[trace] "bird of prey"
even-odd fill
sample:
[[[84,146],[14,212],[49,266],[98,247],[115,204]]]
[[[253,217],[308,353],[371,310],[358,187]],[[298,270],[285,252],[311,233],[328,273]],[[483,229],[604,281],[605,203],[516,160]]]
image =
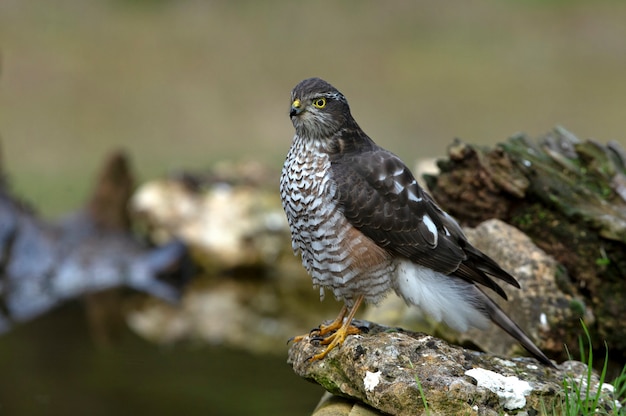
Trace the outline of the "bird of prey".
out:
[[[326,348],[311,359],[321,359],[348,336],[360,332],[351,323],[362,301],[376,303],[392,290],[409,304],[417,306],[433,318],[463,332],[472,326],[484,329],[491,320],[511,335],[544,365],[554,365],[523,331],[481,288],[485,286],[506,299],[506,295],[494,278],[520,288],[519,283],[494,261],[469,243],[458,223],[438,206],[418,184],[407,166],[395,155],[377,145],[359,126],[352,116],[346,97],[335,88],[320,78],[310,78],[300,82],[292,91],[290,117],[295,129],[295,135],[283,167],[280,182],[281,200],[290,226],[294,253],[300,252],[303,264],[323,298],[325,288],[331,290],[336,298],[344,301],[344,306],[335,321],[317,330],[317,337]]]

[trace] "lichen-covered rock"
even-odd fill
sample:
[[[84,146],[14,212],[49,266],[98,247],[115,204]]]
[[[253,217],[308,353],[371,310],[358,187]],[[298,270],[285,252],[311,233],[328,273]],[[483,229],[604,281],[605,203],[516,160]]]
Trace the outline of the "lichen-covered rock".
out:
[[[560,414],[563,408],[565,394],[573,394],[563,390],[563,379],[588,381],[587,367],[580,363],[562,363],[558,369],[549,369],[531,358],[505,359],[494,355],[479,353],[454,346],[431,336],[377,325],[358,320],[357,326],[369,328],[369,333],[348,337],[342,346],[333,350],[322,360],[312,361],[308,359],[323,348],[307,338],[292,345],[289,352],[289,361],[297,375],[321,385],[332,394],[347,397],[390,415],[415,415],[426,414],[426,407],[431,414],[450,415],[462,414],[475,415],[494,415],[523,411],[529,414],[544,414],[546,410]],[[615,408],[616,404],[609,389],[603,389],[600,405],[607,410]],[[600,388],[597,376],[589,379],[591,395]]]
[[[573,296],[571,307],[587,317],[593,315],[596,319],[588,325],[598,354],[604,346],[601,341],[606,340],[609,346],[610,358],[617,368],[621,367],[626,359],[626,334],[622,319],[626,314],[626,154],[617,142],[609,142],[605,145],[593,140],[581,140],[562,128],[557,128],[535,141],[520,133],[490,149],[458,142],[449,148],[448,159],[438,162],[441,172],[437,175],[427,175],[426,179],[432,195],[443,208],[465,224],[472,226],[491,218],[498,218],[517,227],[532,239],[535,244],[550,255],[564,267],[558,277],[559,289]],[[577,325],[562,328],[562,332],[576,333]],[[575,349],[576,342],[571,337],[562,340]],[[574,299],[583,299],[583,304]]]

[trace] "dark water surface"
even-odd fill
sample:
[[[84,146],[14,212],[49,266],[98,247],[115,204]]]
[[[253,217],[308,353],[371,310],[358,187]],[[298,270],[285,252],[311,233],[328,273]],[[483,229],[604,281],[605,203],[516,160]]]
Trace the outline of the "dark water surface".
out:
[[[309,415],[324,391],[320,388],[297,377],[286,363],[286,355],[270,356],[255,355],[223,348],[198,345],[157,346],[141,339],[126,329],[112,346],[104,347],[95,345],[89,332],[82,306],[75,302],[0,337],[0,415],[208,415]]]

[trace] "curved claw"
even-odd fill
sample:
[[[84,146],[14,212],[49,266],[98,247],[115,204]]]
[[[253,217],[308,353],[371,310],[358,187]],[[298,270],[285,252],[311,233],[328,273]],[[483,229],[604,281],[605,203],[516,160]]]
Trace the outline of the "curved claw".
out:
[[[327,326],[321,325],[317,327],[312,329],[305,335],[301,335],[292,337],[287,340],[287,345],[291,342],[299,342],[308,337],[312,341],[320,341],[325,338],[322,336],[333,331],[341,326],[341,322],[339,325],[332,325],[336,322],[332,322],[334,323]]]
[[[310,340],[311,342],[316,341],[323,345],[327,345],[325,349],[321,352],[309,358],[309,361],[313,361],[321,359],[325,357],[330,351],[336,347],[340,347],[343,343],[348,335],[353,335],[361,333],[360,328],[349,324],[345,324],[334,333],[326,337],[316,337]]]
[[[290,338],[287,340],[287,344],[289,344],[291,342],[295,342],[293,343],[299,342],[306,338],[309,335],[300,335],[298,336],[294,336]]]
[[[322,325],[310,331],[308,336],[311,343],[318,343],[322,345],[326,345],[326,348],[320,353],[308,358],[308,361],[315,361],[323,358],[334,348],[342,345],[348,335],[358,334],[362,332],[367,332],[367,328],[363,330],[351,324],[356,312],[363,300],[363,296],[361,294],[354,302],[350,310],[345,304],[335,320],[328,325]],[[289,341],[299,342],[307,336],[297,336],[292,338]],[[317,335],[313,335],[316,331]]]
[[[311,336],[315,333],[318,332],[316,333],[321,333],[321,329],[322,325],[321,325],[318,327],[314,328],[309,331],[309,336]]]

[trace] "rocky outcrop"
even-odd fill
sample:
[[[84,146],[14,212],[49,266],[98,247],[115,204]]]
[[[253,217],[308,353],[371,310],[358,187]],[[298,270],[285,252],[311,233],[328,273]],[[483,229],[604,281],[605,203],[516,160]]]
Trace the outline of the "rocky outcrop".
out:
[[[622,317],[626,315],[626,199],[626,151],[615,141],[605,145],[593,140],[581,140],[562,128],[557,128],[537,140],[518,134],[492,148],[479,147],[458,141],[449,148],[448,158],[439,162],[440,174],[426,176],[431,193],[440,205],[463,223],[472,226],[491,218],[497,218],[513,225],[529,236],[537,246],[552,256],[562,266],[557,281],[560,291],[583,301],[570,303],[571,308],[580,310],[578,314],[597,318],[588,325],[600,354],[603,347],[601,340],[607,341],[611,358],[619,369],[626,360],[626,333]],[[572,321],[570,327],[564,327],[560,330],[567,345],[576,345],[575,338],[566,335],[578,333],[578,325]],[[553,352],[561,347],[555,343]]]
[[[310,357],[320,352],[323,347],[307,338],[292,345],[289,351],[289,361],[297,375],[321,385],[331,394],[349,399],[336,399],[325,396],[313,415],[351,415],[356,405],[360,414],[382,415],[458,414],[479,415],[495,415],[511,413],[534,414],[560,414],[564,408],[565,394],[575,395],[575,391],[564,391],[563,380],[570,380],[572,384],[590,386],[591,396],[600,388],[602,397],[598,406],[609,413],[617,407],[610,386],[600,385],[596,376],[590,375],[585,365],[578,362],[566,362],[553,369],[545,367],[532,358],[511,359],[464,349],[431,336],[378,325],[365,321],[356,321],[357,326],[367,329],[366,333],[348,337],[342,346],[333,350],[323,360],[311,361]]]

